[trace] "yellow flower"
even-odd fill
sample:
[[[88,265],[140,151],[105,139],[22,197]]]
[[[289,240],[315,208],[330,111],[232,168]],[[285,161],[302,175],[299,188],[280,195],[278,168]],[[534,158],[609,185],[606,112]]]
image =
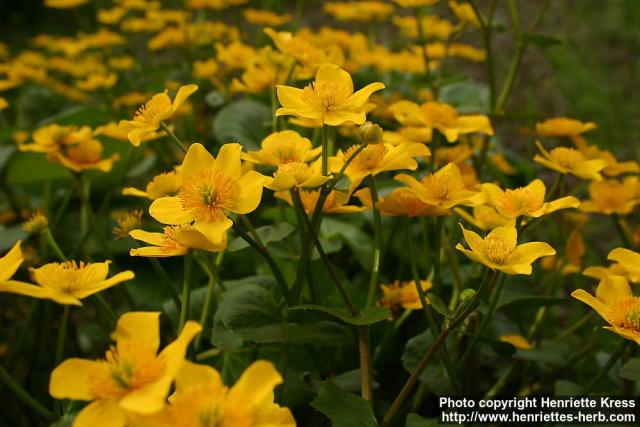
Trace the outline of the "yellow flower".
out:
[[[234,41],[227,45],[224,45],[220,43],[216,44],[216,58],[219,62],[223,63],[232,69],[243,69],[247,67],[251,60],[256,55],[256,51],[254,47],[243,43],[239,41]]]
[[[351,182],[351,188],[354,189],[358,187],[364,178],[368,176],[374,176],[382,172],[405,169],[412,170],[417,169],[418,164],[414,157],[424,157],[430,155],[430,151],[424,144],[416,143],[405,143],[398,145],[380,143],[378,144],[367,145],[351,162],[346,169],[345,173],[349,178]],[[336,156],[329,158],[329,170],[332,172],[339,172],[342,168],[347,160],[351,158],[355,152],[359,149],[360,145],[353,145],[344,152],[339,151]]]
[[[533,242],[517,245],[517,230],[513,227],[498,227],[494,229],[484,238],[472,231],[466,229],[461,225],[464,236],[470,250],[465,249],[460,243],[455,247],[472,260],[482,264],[493,270],[498,270],[510,275],[524,274],[529,276],[532,272],[532,263],[540,257],[555,255],[556,251],[548,244],[544,242]]]
[[[436,129],[444,135],[448,142],[455,142],[461,134],[475,133],[477,132],[492,136],[494,132],[488,117],[483,115],[460,115],[454,107],[446,103],[434,102],[427,102],[421,105],[408,101],[399,101],[391,106],[390,110],[401,124],[412,127],[424,127],[432,129]]]
[[[59,9],[69,9],[77,7],[82,5],[88,2],[88,0],[45,0],[45,6],[47,7]]]
[[[379,197],[376,206],[382,216],[400,216],[409,217],[432,216],[442,216],[451,214],[449,210],[425,203],[420,199],[414,191],[409,188],[397,188],[384,197]],[[357,191],[355,194],[366,208],[371,210],[373,206],[370,189],[365,188]]]
[[[398,313],[402,308],[407,309],[421,309],[422,305],[420,299],[414,280],[401,282],[396,280],[392,283],[387,285],[381,284],[382,296],[378,302],[378,305],[388,308],[392,311],[392,315]],[[424,292],[432,288],[432,283],[427,280],[421,280],[420,284]]]
[[[95,169],[105,172],[110,172],[114,162],[120,158],[117,153],[108,158],[102,158],[103,146],[99,141],[93,138],[92,130],[88,127],[62,126],[55,124],[51,124],[38,129],[32,134],[33,144],[19,144],[20,151],[28,151],[46,153],[49,161],[59,163],[75,172],[79,172],[89,169]]]
[[[6,287],[22,286],[27,285],[26,283],[10,280],[15,273],[24,261],[23,254],[21,247],[21,241],[18,241],[4,256],[0,257],[0,291]]]
[[[317,158],[321,153],[322,147],[313,148],[310,140],[301,136],[298,132],[291,130],[284,130],[286,131],[275,132],[266,137],[261,144],[261,149],[257,151],[250,151],[242,156],[244,160],[262,165],[278,167],[284,164],[290,163],[309,162]]]
[[[564,117],[556,117],[547,119],[535,125],[535,130],[536,134],[546,137],[565,137],[570,138],[575,137],[583,133],[597,128],[596,124],[592,122],[581,122],[581,121]]]
[[[571,174],[583,179],[598,180],[603,179],[600,173],[606,166],[606,161],[599,159],[588,160],[580,151],[572,148],[562,147],[557,147],[548,152],[539,141],[535,142],[541,154],[534,157],[534,161],[548,168],[564,174]]]
[[[632,250],[620,247],[613,250],[608,254],[608,259],[617,262],[626,271],[629,278],[632,282],[640,282],[640,253],[632,251]]]
[[[468,3],[459,3],[454,0],[450,0],[448,4],[451,9],[459,20],[463,23],[471,25],[476,28],[480,28],[481,26],[477,16],[472,6]]]
[[[123,189],[122,194],[127,195],[147,198],[151,200],[154,200],[162,197],[176,194],[180,190],[182,183],[181,175],[176,170],[171,172],[163,173],[155,176],[147,185],[145,190],[140,190],[133,187],[127,187]]]
[[[452,23],[448,20],[440,18],[435,15],[426,15],[421,17],[421,21],[424,38],[435,38],[443,40],[447,40],[453,33],[456,29]],[[398,27],[404,36],[412,40],[418,40],[418,22],[414,16],[393,16],[391,19],[394,25]],[[419,2],[422,0],[413,0]],[[422,65],[424,68],[424,59]]]
[[[140,229],[132,230],[128,233],[132,238],[153,245],[148,247],[134,248],[130,250],[130,256],[161,257],[181,256],[186,254],[192,249],[199,249],[214,252],[219,252],[225,249],[227,245],[226,235],[224,235],[221,242],[215,244],[208,240],[205,236],[190,225],[181,225],[177,226],[164,227],[163,233],[149,232]]]
[[[33,233],[37,233],[45,230],[48,226],[48,220],[42,211],[37,211],[32,213],[29,217],[21,226],[23,230]]]
[[[327,125],[338,126],[351,121],[356,124],[361,124],[367,120],[362,108],[367,102],[370,95],[374,92],[384,88],[384,84],[378,82],[370,84],[354,93],[353,83],[350,74],[339,67],[331,64],[323,64],[318,69],[314,83],[310,84],[303,89],[280,85],[277,85],[277,95],[282,107],[276,111],[276,116],[287,115],[294,115],[301,118],[318,120]]]
[[[393,12],[393,6],[383,2],[372,0],[374,1],[332,2],[324,3],[324,11],[332,15],[335,19],[343,21],[355,21],[359,22],[380,21],[387,19],[389,15]]]
[[[173,102],[169,97],[166,90],[162,93],[156,94],[142,106],[137,110],[132,121],[122,120],[119,125],[122,129],[128,133],[129,141],[135,146],[139,146],[142,137],[159,129],[162,121],[169,119],[191,94],[199,88],[193,84],[180,87]]]
[[[129,234],[129,232],[140,227],[143,213],[141,210],[132,210],[134,211],[126,212],[116,217],[117,226],[112,229],[112,233],[116,236],[116,239],[122,238],[126,238]]]
[[[319,187],[331,179],[329,176],[322,176],[321,161],[316,161],[311,166],[302,162],[291,162],[280,165],[275,173],[273,178],[269,178],[265,183],[265,187],[275,191],[282,191],[297,188],[310,188]]]
[[[95,361],[77,358],[67,359],[54,369],[51,375],[48,392],[56,399],[70,399],[91,402],[79,412],[74,422],[74,426],[108,425],[115,427],[125,427],[130,414],[150,414],[160,411],[165,405],[166,399],[176,375],[184,362],[186,350],[193,337],[201,331],[201,326],[192,320],[186,323],[178,338],[157,354],[160,342],[159,312],[129,312],[121,316],[112,337],[117,343],[107,351],[104,359]]]
[[[489,159],[493,165],[497,169],[502,173],[506,175],[516,175],[518,171],[511,165],[503,153],[496,153],[491,155]]]
[[[592,213],[599,213],[608,215],[613,214],[620,214],[625,215],[631,213],[640,202],[639,181],[637,176],[631,176],[626,178],[621,182],[617,180],[592,181],[589,186],[589,190],[590,200],[583,201],[580,206],[581,211]]]
[[[296,427],[296,422],[289,409],[280,406],[274,402],[274,388],[284,381],[272,363],[264,360],[259,360],[252,363],[242,374],[234,386],[228,387],[224,385],[218,372],[213,367],[184,361],[176,377],[176,392],[171,397],[170,404],[157,414],[146,417],[136,417],[130,427],[193,427],[197,426],[262,427]]]
[[[35,269],[30,269],[31,277],[38,285],[19,282],[5,282],[0,285],[0,292],[14,293],[40,299],[49,299],[62,305],[82,305],[80,300],[120,283],[134,278],[134,273],[130,271],[121,272],[112,277],[107,279],[110,261],[86,264],[82,262],[69,261],[62,263],[50,263]]]
[[[592,307],[610,325],[604,328],[619,335],[624,338],[628,339],[640,344],[640,298],[633,295],[629,283],[624,277],[612,275],[603,278],[598,285],[594,296],[582,289],[579,289],[572,292],[571,296]]]
[[[265,28],[263,32],[270,37],[280,52],[290,57],[303,67],[315,67],[324,62],[328,62],[329,56],[319,48],[315,46],[309,41],[299,35],[294,35],[289,32],[277,32],[270,28]]]
[[[199,143],[190,146],[179,170],[181,185],[177,196],[162,197],[155,200],[149,208],[150,215],[163,224],[174,225],[193,224],[194,228],[203,234],[214,244],[219,244],[223,241],[225,232],[234,224],[228,217],[227,213],[247,214],[257,208],[261,199],[265,176],[253,170],[243,174],[241,166],[241,152],[242,148],[240,144],[223,144],[216,159]]]
[[[472,206],[480,204],[484,201],[484,197],[481,192],[469,190],[465,184],[459,168],[455,163],[450,163],[432,174],[427,175],[419,181],[412,177],[406,174],[398,174],[395,179],[408,185],[417,195],[424,202],[445,209],[449,209],[455,206],[460,205]]]
[[[334,190],[327,196],[323,205],[322,210],[325,213],[358,213],[363,211],[367,208],[361,206],[347,205],[351,194]],[[318,202],[320,194],[320,190],[309,190],[309,191],[300,189],[299,193],[302,204],[306,213],[311,214],[313,213]],[[293,201],[289,191],[275,192],[275,197],[285,201],[290,205],[293,206]]]
[[[78,88],[87,91],[94,91],[98,89],[107,89],[113,87],[116,83],[118,79],[117,74],[113,73],[104,74],[98,73],[93,73],[86,77],[86,79],[77,82],[76,85]]]
[[[271,11],[267,10],[262,10],[247,8],[242,11],[243,16],[246,21],[252,24],[265,26],[276,27],[280,26],[286,23],[291,21],[292,17],[290,14],[279,15]]]
[[[576,198],[572,196],[568,196],[548,202],[545,202],[546,187],[542,180],[536,179],[526,186],[513,189],[502,190],[497,185],[490,183],[483,184],[482,188],[488,203],[492,205],[501,215],[507,218],[516,218],[520,216],[534,217],[535,218],[554,212],[561,209],[574,208],[580,206],[580,201]]]
[[[500,227],[515,227],[515,218],[508,218],[501,215],[493,206],[487,205],[479,205],[472,208],[472,215],[460,208],[455,208],[454,211],[465,220],[479,229],[485,231]]]
[[[401,7],[412,8],[431,6],[437,3],[440,0],[392,0]]]
[[[640,172],[640,165],[635,161],[619,162],[611,152],[607,150],[602,150],[594,145],[582,145],[577,148],[589,159],[601,159],[605,161],[607,165],[602,171],[606,176],[614,177],[626,173],[636,173]]]
[[[0,111],[5,110],[3,109],[9,108],[9,104],[4,97],[0,97]]]
[[[532,347],[530,343],[527,339],[520,335],[501,335],[499,338],[500,341],[513,345],[516,348],[522,350],[530,350]]]

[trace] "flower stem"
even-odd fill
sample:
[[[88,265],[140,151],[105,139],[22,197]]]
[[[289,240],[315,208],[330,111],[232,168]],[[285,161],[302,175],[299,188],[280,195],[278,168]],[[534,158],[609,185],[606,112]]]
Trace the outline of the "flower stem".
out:
[[[483,318],[477,333],[473,336],[465,351],[460,359],[458,366],[465,367],[478,342],[486,330],[493,315],[496,309],[499,298],[504,284],[504,280],[498,280],[499,272],[494,271],[490,276],[488,289],[492,289],[493,285],[497,281],[496,287],[493,291],[487,313]]]
[[[187,149],[185,145],[175,134],[164,121],[161,121],[160,124],[161,127],[165,132],[179,147],[183,153],[187,153]]]
[[[27,392],[5,369],[1,364],[0,367],[0,381],[21,401],[35,411],[39,415],[48,420],[53,420],[55,416],[53,412],[49,410]]]
[[[628,341],[624,340],[615,352],[611,354],[611,355],[606,363],[600,370],[597,376],[589,383],[585,389],[584,395],[589,395],[595,387],[609,372],[620,358],[626,349],[629,343]]]
[[[368,326],[357,326],[360,361],[361,385],[361,395],[363,399],[370,402],[373,400],[372,383],[372,371],[370,345],[370,331]]]
[[[595,316],[595,311],[590,311],[590,312],[577,321],[564,331],[562,332],[553,339],[556,341],[563,341],[567,337],[574,333],[590,322]]]
[[[322,134],[322,175],[328,175],[328,168],[329,146],[329,126],[324,123]]]
[[[416,20],[418,37],[418,42],[421,48],[425,70],[425,74],[427,82],[431,82],[430,60],[425,38],[424,33],[424,28],[422,20],[424,13],[423,7],[418,7],[414,9],[414,15]]]
[[[221,260],[221,254],[224,252],[220,252],[215,263],[212,263],[211,267],[205,262],[197,258],[196,259],[199,264],[208,276],[209,278],[206,293],[200,318],[200,323],[203,327],[207,324],[207,320],[210,312],[214,286],[217,284],[222,291],[226,291],[225,287],[217,273],[217,260]],[[196,337],[195,344],[195,348],[197,351],[200,347],[203,334],[201,333]]]
[[[371,194],[374,223],[374,247],[372,261],[372,271],[369,286],[367,300],[367,307],[371,307],[375,301],[375,297],[378,284],[381,254],[382,238],[382,229],[380,213],[376,205],[378,198],[375,176],[371,175],[368,181]]]
[[[193,258],[191,254],[186,254],[184,257],[184,272],[181,304],[179,322],[179,326],[178,330],[181,332],[187,320],[190,302],[190,285],[192,269],[192,264]]]
[[[440,263],[441,259],[441,240],[443,224],[443,216],[435,216],[434,239],[433,266],[433,287],[439,290],[440,282],[440,273],[441,267]]]
[[[158,275],[169,291],[170,295],[174,302],[176,307],[180,307],[180,297],[177,290],[168,274],[157,259],[153,257],[148,257],[151,264],[157,275]]]
[[[620,238],[625,247],[633,249],[635,246],[629,236],[624,226],[623,221],[619,214],[614,214],[612,217]]]
[[[66,338],[66,334],[68,326],[70,309],[69,305],[65,305],[63,311],[58,331],[56,346],[55,361],[57,366],[62,360],[64,355],[64,351]]]
[[[45,240],[47,244],[53,251],[56,255],[60,261],[65,262],[68,260],[64,254],[61,250],[54,238],[49,228],[45,228],[41,233],[42,236]]]

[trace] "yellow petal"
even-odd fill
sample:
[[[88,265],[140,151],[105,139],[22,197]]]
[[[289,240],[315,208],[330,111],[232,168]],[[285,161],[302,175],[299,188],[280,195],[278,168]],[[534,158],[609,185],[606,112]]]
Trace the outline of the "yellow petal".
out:
[[[556,254],[555,249],[545,242],[531,242],[516,246],[507,263],[511,265],[520,264],[530,264],[539,258],[546,256],[551,256]]]
[[[214,164],[215,159],[206,149],[201,143],[195,143],[190,146],[184,159],[180,171],[183,181],[187,181],[190,177],[204,170],[211,168]]]
[[[315,78],[315,84],[326,82],[328,82],[342,89],[343,88],[350,95],[354,93],[353,83],[350,74],[338,66],[333,64],[326,63],[319,66]]]
[[[163,245],[164,239],[164,233],[148,232],[140,229],[136,229],[129,232],[129,236],[135,239],[152,245],[159,246]]]
[[[72,427],[124,427],[126,424],[126,413],[120,409],[114,400],[100,400],[91,403],[81,410],[75,419]]]
[[[341,108],[348,109],[358,109],[365,105],[372,93],[385,88],[384,84],[380,82],[375,82],[368,85],[352,94],[348,99],[345,104],[342,105]]]
[[[0,283],[9,279],[13,276],[23,262],[23,257],[21,249],[21,241],[18,241],[6,255],[0,258]]]
[[[242,146],[237,143],[230,143],[228,144],[224,144],[220,149],[217,157],[214,163],[214,168],[219,171],[234,179],[238,179],[241,175],[241,158]]]
[[[226,237],[225,236],[226,231],[233,226],[233,221],[227,217],[225,217],[217,221],[211,222],[198,222],[194,224],[194,228],[199,232],[203,234],[206,238],[214,244],[218,245],[223,243]]]
[[[200,384],[204,384],[213,385],[214,387],[223,386],[222,380],[217,370],[210,366],[193,363],[185,360],[175,377],[176,388],[178,391]]]
[[[82,299],[102,291],[125,281],[132,280],[135,276],[132,271],[125,271],[120,273],[119,273],[110,278],[96,283],[92,283],[91,285],[78,290],[74,290],[72,293],[73,297],[80,299]]]
[[[600,316],[608,322],[609,312],[609,308],[601,301],[581,288],[572,292],[571,296],[577,299],[593,308]]]
[[[517,232],[515,227],[496,227],[487,235],[487,239],[494,238],[504,242],[507,248],[511,249],[516,247],[517,243]],[[555,251],[552,252],[555,253]]]
[[[301,110],[307,110],[310,108],[309,105],[304,102],[302,97],[303,91],[302,89],[291,87],[290,86],[276,85],[278,99],[280,103],[284,109]]]
[[[628,272],[631,280],[634,282],[640,281],[640,253],[624,248],[620,248],[613,249],[608,255],[608,259],[615,261],[621,264]]]
[[[366,114],[363,112],[355,112],[343,110],[339,110],[337,111],[331,111],[324,114],[324,123],[331,126],[339,126],[348,122],[351,122],[355,124],[363,124],[366,120]]]
[[[264,360],[260,360],[255,362],[246,369],[236,383],[229,392],[229,399],[240,401],[249,406],[258,406],[273,395],[273,391],[275,386],[282,383],[282,378],[272,363]]]
[[[124,195],[134,196],[138,197],[142,197],[151,199],[147,193],[148,192],[137,189],[133,187],[125,187],[127,188],[123,188],[122,193]]]
[[[186,99],[198,89],[198,86],[194,84],[185,85],[180,87],[172,104],[172,111],[174,112],[184,103]]]
[[[596,290],[596,297],[601,301],[608,305],[614,303],[620,299],[626,297],[633,295],[629,284],[625,277],[614,275],[608,275],[601,280]]]
[[[119,319],[115,330],[111,336],[119,346],[121,342],[131,340],[145,344],[151,349],[158,350],[160,340],[159,331],[159,320],[160,312],[129,312],[122,315]]]
[[[91,378],[94,373],[100,369],[100,362],[76,358],[71,358],[64,361],[52,371],[49,384],[49,394],[56,399],[71,399],[75,400],[88,401],[93,399]]]
[[[570,208],[576,208],[580,206],[580,200],[573,196],[568,196],[558,199],[554,200],[545,204],[544,213],[550,213],[554,212],[558,210]]]
[[[43,299],[51,299],[52,293],[50,289],[35,285],[23,282],[11,280],[0,282],[0,292],[4,292],[17,294],[27,296],[34,298]]]
[[[163,258],[167,257],[180,256],[187,254],[189,252],[188,248],[180,248],[176,247],[171,249],[163,247],[155,246],[151,246],[147,247],[134,248],[130,249],[130,256],[153,257]]]
[[[152,217],[163,224],[178,225],[189,223],[193,221],[193,216],[183,209],[181,202],[178,197],[162,197],[153,201],[149,209],[149,212]]]
[[[500,341],[508,343],[519,349],[526,350],[531,349],[531,345],[527,339],[520,335],[503,335],[499,337]]]
[[[86,265],[84,269],[82,269],[78,278],[79,284],[78,282],[79,287],[87,287],[99,282],[103,281],[107,277],[109,270],[109,264],[112,262],[110,261],[99,263],[93,263]]]
[[[245,214],[252,212],[258,207],[261,199],[265,177],[258,172],[253,171],[249,171],[238,180],[239,187],[241,188],[241,198],[231,210],[236,213]]]

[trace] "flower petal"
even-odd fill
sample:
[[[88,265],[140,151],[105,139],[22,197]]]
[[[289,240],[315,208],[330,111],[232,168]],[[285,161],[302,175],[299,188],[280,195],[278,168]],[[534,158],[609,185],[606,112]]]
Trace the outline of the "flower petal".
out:
[[[122,345],[125,341],[134,340],[141,343],[145,343],[148,347],[157,351],[160,342],[159,327],[159,320],[160,312],[129,312],[122,315],[119,319],[115,330],[112,335],[118,346]]]
[[[115,400],[99,400],[91,403],[81,410],[75,419],[72,427],[124,427],[126,424],[126,415],[124,411],[118,407]]]
[[[100,368],[100,362],[77,358],[71,358],[64,361],[52,371],[49,384],[49,394],[56,399],[69,399],[87,401],[95,399],[91,391],[92,387],[91,378],[94,372]]]
[[[239,179],[238,183],[241,189],[241,198],[231,210],[236,213],[242,214],[246,214],[255,210],[258,206],[261,200],[264,182],[266,177],[258,172],[254,171],[249,171]]]
[[[215,159],[201,143],[195,143],[190,146],[184,158],[180,171],[183,181],[187,181],[189,177],[209,168],[213,167]]]
[[[6,255],[0,258],[0,282],[8,280],[13,276],[23,262],[23,257],[21,247],[21,241],[18,241]]]
[[[260,360],[255,362],[246,369],[236,383],[229,392],[228,399],[240,401],[250,407],[256,407],[272,396],[274,388],[283,381],[282,377],[278,372],[272,363],[264,360]]]
[[[596,297],[601,301],[608,305],[612,304],[621,299],[626,297],[633,296],[630,286],[626,278],[615,275],[607,275],[600,281],[596,290]]]
[[[238,179],[241,175],[241,158],[242,146],[237,143],[229,143],[223,145],[220,149],[214,163],[214,169],[219,171],[234,179]]]
[[[154,200],[149,209],[149,212],[152,217],[163,224],[178,225],[189,223],[193,221],[193,216],[186,211],[184,209],[178,197],[169,196],[167,197],[162,197]]]

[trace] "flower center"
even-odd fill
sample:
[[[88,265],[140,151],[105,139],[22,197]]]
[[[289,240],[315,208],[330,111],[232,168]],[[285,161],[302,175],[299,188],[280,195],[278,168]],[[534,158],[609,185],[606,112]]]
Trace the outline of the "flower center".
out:
[[[268,143],[270,144],[265,143],[263,149],[267,154],[277,158],[278,164],[282,164],[292,162],[302,162],[304,159],[304,148],[300,140],[301,139],[279,139],[279,140]]]
[[[501,208],[509,212],[516,214],[528,212],[533,212],[541,209],[544,203],[544,199],[541,194],[534,194],[526,188],[521,187],[516,189],[508,189],[498,198],[497,203]]]
[[[485,252],[488,258],[494,263],[498,264],[502,264],[506,262],[511,256],[515,247],[503,238],[490,233],[484,240],[484,246]]]
[[[360,152],[354,159],[349,166],[349,169],[367,172],[370,172],[379,167],[388,151],[388,148],[383,144],[377,144],[373,145],[369,145]],[[358,145],[353,145],[345,152],[344,157],[345,160],[349,159],[359,147]]]
[[[192,213],[196,221],[207,222],[213,222],[221,220],[226,216],[224,210],[233,208],[239,200],[241,190],[236,180],[219,171],[212,169],[208,169],[200,172],[189,178],[189,182],[184,183],[180,191],[178,196],[184,208]]]
[[[605,208],[617,208],[623,206],[634,197],[633,192],[630,192],[624,185],[614,180],[609,181],[594,182],[592,185],[595,191],[591,190],[591,196],[598,206]]]
[[[572,169],[576,167],[576,165],[586,160],[583,154],[576,150],[571,148],[563,147],[557,147],[550,151],[550,155],[555,162],[562,167],[569,169]]]
[[[309,167],[306,163],[300,162],[293,162],[282,164],[278,169],[277,174],[283,173],[287,174],[291,174],[294,178],[297,184],[301,184],[308,179],[310,172]]]
[[[440,174],[437,173],[425,176],[422,180],[422,183],[431,197],[442,202],[443,202],[451,198],[458,193],[465,190],[465,185],[463,181],[454,175],[446,174]]]
[[[87,140],[82,140],[76,143],[67,145],[62,145],[63,153],[69,158],[79,163],[88,164],[98,162],[102,155],[103,148],[100,142],[96,140],[91,139]]]
[[[134,120],[144,122],[151,122],[155,116],[169,109],[171,105],[171,101],[165,90],[165,93],[156,94],[148,101],[142,106],[137,111],[134,116]]]
[[[337,110],[346,100],[351,94],[346,86],[334,81],[317,81],[308,85],[303,89],[302,98],[304,102],[313,106],[315,110],[318,110],[326,113]]]
[[[156,357],[155,350],[144,343],[128,339],[125,343],[119,343],[118,347],[112,347],[90,376],[91,392],[96,398],[109,399],[119,398],[159,378],[164,368],[164,363]]]
[[[401,188],[393,191],[393,196],[398,204],[404,208],[409,216],[416,216],[425,209],[428,205],[420,200],[416,194],[412,190],[408,188]]]
[[[437,125],[444,126],[452,125],[457,119],[457,111],[451,105],[434,102],[428,102],[422,106],[423,116],[426,123],[435,126]]]
[[[622,298],[616,302],[615,307],[612,311],[614,315],[613,322],[616,326],[640,332],[640,297],[630,296]]]

